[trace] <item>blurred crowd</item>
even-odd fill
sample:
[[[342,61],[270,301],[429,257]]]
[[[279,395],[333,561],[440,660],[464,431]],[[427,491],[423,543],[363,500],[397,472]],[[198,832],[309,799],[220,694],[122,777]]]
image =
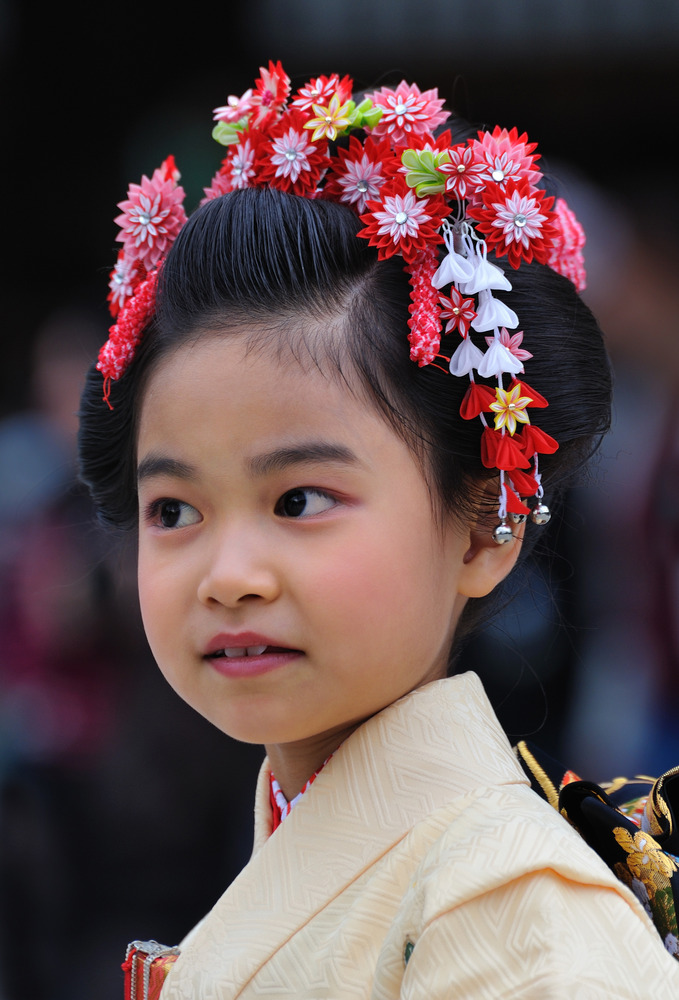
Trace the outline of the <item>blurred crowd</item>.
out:
[[[161,679],[146,648],[136,603],[134,546],[104,533],[96,524],[88,496],[77,480],[75,461],[77,412],[84,373],[106,332],[99,319],[73,306],[50,317],[36,339],[32,365],[31,406],[0,423],[0,968],[0,996],[5,1000],[120,1000],[122,989],[120,966],[128,939],[149,936],[175,944],[246,861],[250,850],[252,796],[262,750],[232,743],[185,706]]]

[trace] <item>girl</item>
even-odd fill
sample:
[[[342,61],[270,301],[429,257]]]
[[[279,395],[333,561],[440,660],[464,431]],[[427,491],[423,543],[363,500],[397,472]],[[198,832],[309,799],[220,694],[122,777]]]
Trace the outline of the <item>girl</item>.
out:
[[[465,672],[460,640],[488,614],[488,601],[549,517],[542,493],[563,488],[607,426],[610,382],[601,334],[573,284],[581,284],[580,230],[564,204],[547,192],[533,145],[513,131],[479,132],[447,116],[436,93],[401,84],[358,101],[347,78],[320,77],[293,93],[281,65],[270,63],[251,90],[218,110],[215,134],[229,149],[204,202],[187,221],[173,160],[130,189],[119,219],[123,246],[109,296],[117,321],[84,390],[81,437],[82,473],[106,522],[139,529],[139,593],[148,640],[163,673],[179,695],[226,734],[267,748],[258,786],[253,859],[183,944],[162,989],[162,1000],[249,998],[675,997],[679,974],[642,905],[559,814],[532,791],[475,676]],[[529,383],[518,378],[530,358]]]

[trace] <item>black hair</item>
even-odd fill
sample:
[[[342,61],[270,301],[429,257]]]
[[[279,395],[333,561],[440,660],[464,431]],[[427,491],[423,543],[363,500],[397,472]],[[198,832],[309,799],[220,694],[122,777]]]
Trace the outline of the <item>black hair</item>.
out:
[[[303,198],[274,189],[247,188],[207,202],[189,217],[166,258],[159,283],[156,313],[126,374],[111,386],[111,411],[102,398],[102,374],[91,368],[82,397],[80,444],[81,476],[89,488],[103,522],[128,530],[137,524],[135,435],[139,411],[147,379],[162,358],[189,340],[241,331],[254,349],[305,352],[309,359],[367,396],[411,446],[422,464],[437,510],[467,518],[486,491],[492,472],[481,465],[480,454],[481,421],[461,419],[459,409],[467,382],[432,365],[420,367],[409,359],[407,322],[410,288],[401,257],[380,261],[367,240],[355,238],[362,223],[348,207],[325,200]],[[602,337],[596,321],[570,281],[544,265],[524,264],[510,275],[513,288],[508,301],[520,317],[524,348],[533,353],[527,382],[550,401],[540,413],[540,427],[559,441],[558,452],[541,457],[541,473],[550,504],[585,461],[609,425],[610,374]],[[487,599],[469,600],[458,630],[458,638],[487,613]],[[497,509],[497,483],[492,505]]]

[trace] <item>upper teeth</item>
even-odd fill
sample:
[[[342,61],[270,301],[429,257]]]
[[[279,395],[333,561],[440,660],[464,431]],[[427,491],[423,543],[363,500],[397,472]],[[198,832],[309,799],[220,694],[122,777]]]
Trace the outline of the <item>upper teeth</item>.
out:
[[[267,649],[267,645],[256,645],[258,646],[243,647],[225,648],[223,651],[225,656],[235,658],[245,656],[255,656],[260,655]]]

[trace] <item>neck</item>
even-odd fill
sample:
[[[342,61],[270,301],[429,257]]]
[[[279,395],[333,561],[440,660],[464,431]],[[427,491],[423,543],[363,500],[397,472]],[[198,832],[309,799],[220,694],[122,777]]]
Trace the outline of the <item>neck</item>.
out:
[[[326,760],[353,731],[358,727],[359,723],[339,732],[332,732],[319,735],[310,740],[280,744],[267,744],[265,748],[271,768],[286,799],[290,801],[300,792],[309,779],[323,764]]]

